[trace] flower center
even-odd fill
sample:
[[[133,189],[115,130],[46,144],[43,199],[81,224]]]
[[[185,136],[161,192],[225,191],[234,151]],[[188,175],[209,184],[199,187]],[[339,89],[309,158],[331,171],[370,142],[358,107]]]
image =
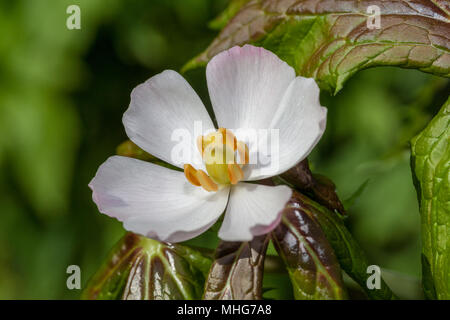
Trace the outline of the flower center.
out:
[[[243,179],[243,174],[242,167],[249,162],[249,152],[246,144],[237,140],[233,133],[229,130],[220,127],[216,132],[208,134],[207,136],[199,136],[197,139],[197,146],[204,162],[207,173],[202,170],[197,170],[189,164],[184,164],[184,172],[187,179],[190,183],[196,186],[201,186],[208,191],[217,191],[219,185],[235,184]],[[236,159],[239,154],[239,161]]]

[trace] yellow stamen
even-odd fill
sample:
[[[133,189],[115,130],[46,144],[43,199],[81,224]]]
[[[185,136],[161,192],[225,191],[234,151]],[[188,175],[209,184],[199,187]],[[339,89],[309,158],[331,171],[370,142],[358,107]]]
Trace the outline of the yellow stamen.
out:
[[[242,180],[244,176],[243,172],[241,168],[238,164],[236,164],[232,163],[234,164],[229,164],[227,165],[228,171],[228,176],[231,183],[231,184],[235,184]]]
[[[231,131],[224,128],[219,128],[218,131],[222,136],[223,142],[223,144],[228,146],[234,151],[236,150],[237,144],[237,140],[233,133]]]
[[[199,136],[196,141],[198,149],[202,156],[207,173],[202,170],[197,170],[187,163],[184,167],[185,176],[190,183],[197,186],[201,186],[208,191],[217,191],[219,185],[235,184],[242,180],[244,176],[241,165],[249,163],[249,150],[246,144],[241,141],[238,141],[234,134],[230,131],[224,128],[220,128],[216,131],[205,136]],[[239,164],[236,160],[236,149],[240,158]]]
[[[202,156],[203,157],[205,150],[206,147],[208,146],[216,143],[216,140],[219,141],[221,133],[219,132],[212,132],[214,133],[209,133],[209,134],[205,136],[201,136],[197,137],[197,142],[196,140],[198,150]]]
[[[197,170],[189,164],[185,164],[184,167],[184,172],[187,179],[190,183],[196,186],[201,186],[207,191],[217,191],[218,189],[218,185],[202,170]]]
[[[188,181],[192,184],[196,186],[200,186],[201,185],[196,176],[197,171],[195,168],[188,164],[185,164],[184,167],[184,173]]]
[[[247,145],[241,141],[238,141],[237,144],[237,149],[239,154],[240,162],[238,163],[243,164],[248,164],[249,162],[249,150]]]
[[[202,170],[197,170],[196,174],[196,178],[197,178],[201,185],[205,190],[210,192],[213,191],[217,191],[218,189],[218,185]]]

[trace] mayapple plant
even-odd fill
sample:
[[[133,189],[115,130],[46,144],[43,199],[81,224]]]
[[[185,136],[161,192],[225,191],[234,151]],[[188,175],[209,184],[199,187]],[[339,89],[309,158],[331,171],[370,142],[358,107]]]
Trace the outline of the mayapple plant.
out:
[[[89,282],[82,295],[86,299],[263,299],[265,290],[263,280],[270,270],[268,265],[277,264],[288,274],[295,299],[346,299],[350,296],[343,278],[343,271],[358,284],[366,297],[372,299],[398,299],[382,278],[375,290],[366,285],[369,263],[363,251],[345,226],[346,212],[330,179],[312,174],[306,158],[322,136],[326,126],[326,110],[319,102],[320,89],[337,93],[351,75],[365,68],[385,65],[414,68],[448,78],[450,68],[449,1],[410,1],[232,0],[228,9],[210,25],[222,31],[205,51],[184,66],[183,72],[206,65],[207,84],[214,114],[212,119],[200,99],[182,76],[174,71],[164,71],[133,89],[130,106],[122,118],[129,140],[118,147],[118,154],[101,165],[90,185],[99,211],[121,221],[128,233],[112,250],[108,258]],[[426,299],[450,299],[450,161],[450,99],[422,132],[411,140],[411,164],[419,201],[422,221],[422,245],[423,287]],[[209,230],[217,232],[221,241],[215,251],[191,247],[185,242]],[[367,6],[379,6],[377,28],[367,28]],[[273,244],[278,258],[266,255],[269,244]]]

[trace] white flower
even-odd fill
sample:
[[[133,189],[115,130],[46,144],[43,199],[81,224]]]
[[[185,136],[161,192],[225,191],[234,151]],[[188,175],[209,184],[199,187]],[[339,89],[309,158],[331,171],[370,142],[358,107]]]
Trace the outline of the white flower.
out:
[[[246,45],[242,47],[234,47],[215,56],[208,64],[206,72],[208,88],[214,112],[220,128],[237,129],[279,129],[278,142],[279,154],[270,156],[277,156],[278,166],[271,167],[260,163],[252,164],[234,163],[222,165],[201,166],[198,170],[188,164],[173,159],[172,149],[181,142],[171,141],[174,130],[184,129],[193,134],[196,121],[202,122],[202,133],[216,130],[202,102],[184,78],[177,73],[169,70],[155,76],[135,88],[131,94],[131,103],[123,118],[126,133],[131,140],[147,152],[175,166],[185,169],[185,173],[131,158],[114,156],[101,165],[89,186],[93,191],[93,198],[100,211],[123,222],[125,229],[160,241],[177,242],[188,240],[202,233],[212,226],[225,210],[225,216],[218,235],[224,241],[249,241],[255,236],[267,233],[274,229],[280,221],[280,212],[291,197],[292,191],[286,186],[270,186],[241,182],[240,180],[253,181],[277,175],[289,169],[305,158],[317,143],[325,130],[326,118],[326,109],[320,106],[319,89],[314,80],[295,76],[295,71],[271,52],[262,48]],[[253,154],[244,143],[239,143],[240,160]],[[219,143],[223,148],[234,151],[241,137],[236,131],[236,138],[230,145]],[[198,150],[194,139],[187,147],[204,160]],[[209,147],[208,136],[200,147],[201,151]],[[222,131],[228,133],[234,138],[232,131]]]

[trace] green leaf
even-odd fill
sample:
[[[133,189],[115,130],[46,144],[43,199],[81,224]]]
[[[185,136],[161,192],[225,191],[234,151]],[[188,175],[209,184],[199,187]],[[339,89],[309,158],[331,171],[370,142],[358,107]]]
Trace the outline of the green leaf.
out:
[[[368,277],[367,268],[370,265],[365,254],[358,244],[347,229],[340,217],[326,208],[318,204],[307,197],[299,193],[294,193],[292,201],[295,205],[298,211],[317,221],[333,249],[341,267],[348,275],[356,281],[365,292],[369,298],[382,300],[397,299],[385,282],[381,278],[381,288],[376,290],[371,290],[367,288],[366,282]]]
[[[252,0],[231,0],[229,5],[228,6],[219,16],[209,23],[209,27],[214,30],[219,30],[226,26],[226,25],[233,16],[247,3]]]
[[[411,144],[412,152],[411,163],[420,207],[422,235],[422,244],[424,280],[424,286],[427,296],[429,296],[433,286],[429,285],[429,278],[432,277],[437,299],[450,299],[450,177],[450,100],[449,98],[439,112],[422,132],[412,139]]]
[[[262,299],[262,292],[264,261],[266,251],[269,240],[268,234],[263,236],[256,237],[250,242],[221,242],[218,247],[215,254],[215,260],[212,265],[206,284],[204,296],[204,300],[253,300]]]
[[[114,300],[120,299],[127,300],[170,300],[177,299],[181,300],[201,298],[205,278],[211,264],[210,260],[198,252],[183,246],[159,242],[128,232],[114,247],[101,267],[90,280],[83,292],[81,298],[85,299]]]
[[[422,265],[422,284],[425,297],[430,300],[436,300],[437,298],[436,291],[431,271],[430,263],[424,254],[421,255]]]
[[[280,256],[285,262],[293,287],[294,297],[299,300],[338,299],[346,299],[347,295],[342,278],[341,270],[337,259],[325,235],[317,222],[313,219],[300,207],[295,194],[282,213],[282,220],[280,224],[272,233],[272,238],[276,248]]]
[[[295,0],[260,0],[246,3],[205,51],[185,65],[183,71],[204,65],[216,54],[231,47],[248,43],[261,46],[272,51],[294,68],[299,75],[315,78],[321,88],[337,93],[349,77],[358,71],[366,68],[378,66],[395,66],[418,69],[422,71],[448,77],[450,68],[449,39],[450,29],[448,7],[444,2],[420,0],[414,2],[391,0],[338,0],[334,1],[310,0],[299,1]],[[379,29],[371,29],[367,27],[368,16],[367,9],[371,5],[377,5],[380,9],[381,17]]]

